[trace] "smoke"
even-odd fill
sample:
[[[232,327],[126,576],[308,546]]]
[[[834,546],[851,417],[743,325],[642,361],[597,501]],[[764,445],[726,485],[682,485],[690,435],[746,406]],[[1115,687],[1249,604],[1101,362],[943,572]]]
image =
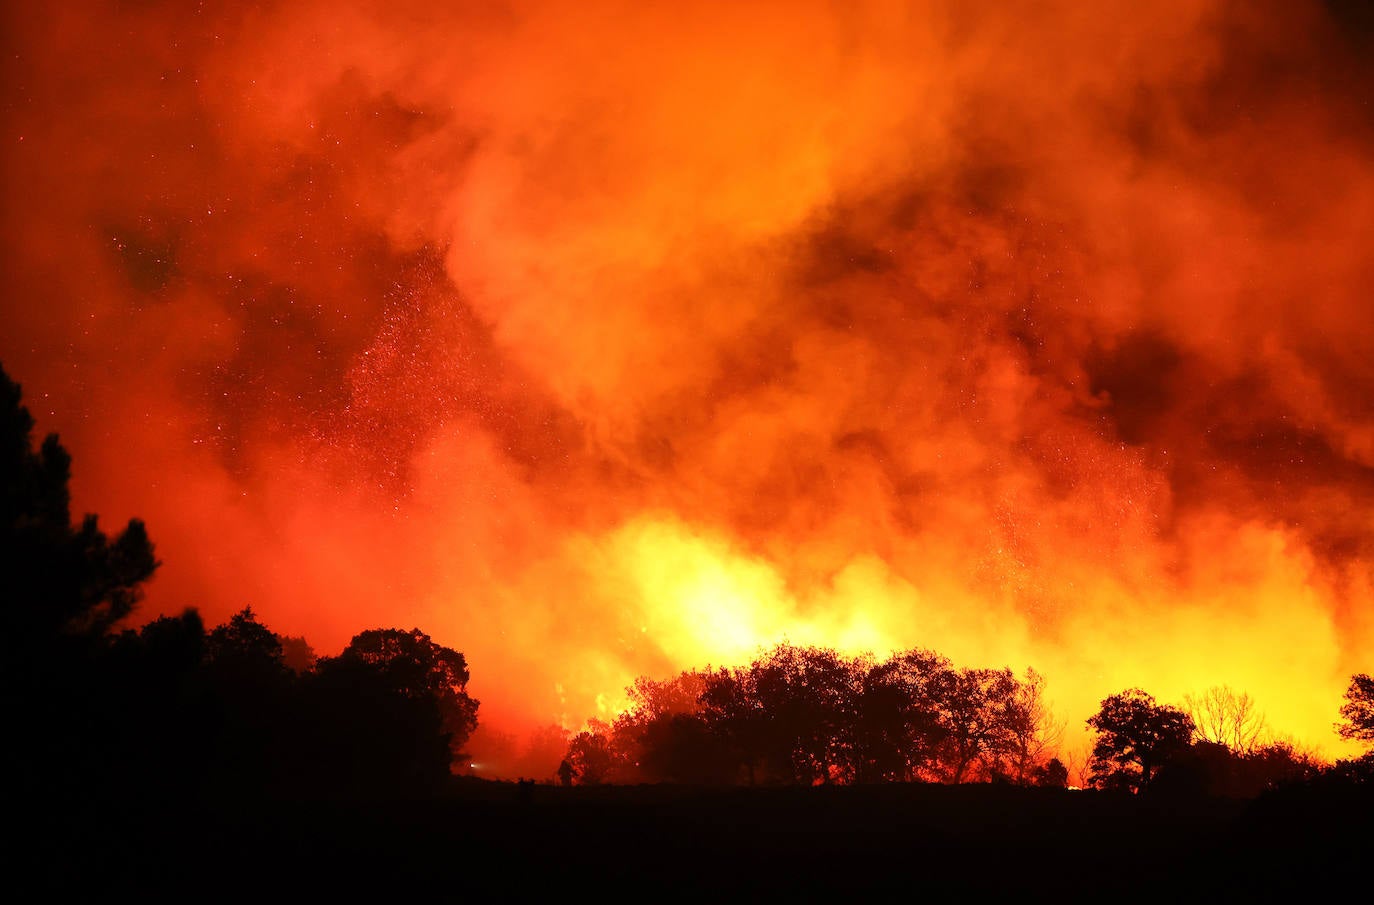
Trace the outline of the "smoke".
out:
[[[112,520],[144,516],[163,562],[143,615],[195,605],[216,621],[251,603],[269,625],[330,652],[367,626],[417,626],[467,654],[484,720],[508,731],[614,713],[632,676],[738,661],[781,637],[858,651],[930,646],[968,665],[1036,666],[1073,725],[1104,696],[1136,684],[1167,700],[1223,683],[1249,692],[1277,729],[1338,752],[1330,729],[1346,679],[1374,657],[1374,319],[1370,318],[1374,184],[1368,25],[1354,6],[1192,1],[1146,5],[895,3],[832,4],[414,3],[137,4],[6,10],[2,357],[44,430],[57,430],[74,453],[76,504]]]

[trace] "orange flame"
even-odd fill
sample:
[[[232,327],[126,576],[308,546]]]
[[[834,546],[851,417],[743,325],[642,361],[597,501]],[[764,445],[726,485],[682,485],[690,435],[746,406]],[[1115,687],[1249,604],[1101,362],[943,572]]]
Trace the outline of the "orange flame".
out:
[[[615,712],[633,676],[739,661],[783,638],[855,651],[931,647],[966,665],[1035,666],[1074,727],[1108,694],[1139,684],[1165,701],[1221,683],[1248,691],[1278,730],[1341,754],[1331,727],[1346,680],[1374,659],[1374,320],[1369,319],[1374,188],[1367,32],[1321,4],[1178,1],[1106,12],[1073,1],[980,10],[930,3],[679,5],[547,2],[501,7],[399,3],[210,4],[191,24],[171,8],[8,9],[2,262],[8,282],[0,354],[45,429],[60,431],[75,457],[77,503],[113,521],[144,516],[165,563],[143,615],[198,605],[213,622],[251,603],[269,625],[331,651],[365,626],[417,626],[467,654],[483,719],[512,729]]]

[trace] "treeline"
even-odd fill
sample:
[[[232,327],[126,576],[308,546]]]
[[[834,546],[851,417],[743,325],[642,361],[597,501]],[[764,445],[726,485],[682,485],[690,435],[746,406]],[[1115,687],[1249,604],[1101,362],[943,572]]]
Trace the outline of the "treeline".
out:
[[[1139,688],[1109,696],[1086,722],[1094,734],[1093,749],[1072,777],[1059,752],[1063,728],[1046,703],[1043,678],[1031,669],[1021,678],[1008,669],[959,669],[934,651],[915,649],[879,661],[867,656],[845,657],[830,649],[782,644],[742,668],[690,670],[664,682],[642,677],[630,688],[631,707],[612,722],[594,722],[570,741],[561,779],[582,784],[665,782],[717,785],[804,785],[897,782],[995,782],[1065,788],[1071,780],[1091,788],[1250,798],[1274,787],[1335,777],[1362,782],[1374,778],[1374,755],[1328,766],[1290,742],[1264,738],[1261,719],[1248,696],[1217,687],[1179,707],[1161,704]],[[1349,687],[1341,732],[1348,737],[1374,740],[1374,687],[1366,676],[1356,676]]]
[[[878,662],[868,657],[845,657],[830,649],[782,644],[744,668],[689,671],[662,683],[641,677],[630,690],[632,707],[610,724],[596,724],[571,740],[567,761],[577,782],[672,782],[714,784],[799,784],[1002,780],[1024,784],[1067,785],[1067,769],[1048,754],[1060,731],[1044,701],[1044,679],[1032,670],[1019,679],[1011,670],[955,668],[946,658],[928,650],[912,650]]]
[[[447,780],[476,722],[478,703],[464,692],[469,675],[462,654],[437,644],[419,630],[372,630],[357,634],[340,655],[302,663],[300,639],[284,639],[269,631],[246,609],[208,632],[194,610],[85,643],[49,647],[44,662],[28,661],[23,694],[11,702],[19,773],[30,780],[49,779],[78,794],[105,787],[133,785],[185,794],[196,790],[297,795],[434,789]],[[295,663],[287,652],[295,646]]]
[[[0,370],[0,695],[7,726],[6,758],[12,791],[81,796],[117,789],[178,796],[201,790],[303,794],[429,788],[447,780],[476,724],[478,705],[466,692],[469,673],[463,654],[434,642],[420,630],[379,629],[362,632],[336,657],[316,659],[302,639],[277,637],[247,609],[209,631],[195,610],[152,621],[137,631],[120,629],[158,565],[144,526],[135,519],[111,539],[91,515],[73,524],[69,498],[70,459],[54,435],[34,449],[30,414],[20,403],[20,389]]]

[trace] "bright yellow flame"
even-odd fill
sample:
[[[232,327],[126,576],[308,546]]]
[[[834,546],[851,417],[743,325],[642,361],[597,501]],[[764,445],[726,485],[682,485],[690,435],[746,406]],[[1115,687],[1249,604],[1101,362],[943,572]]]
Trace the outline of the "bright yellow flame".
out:
[[[619,656],[599,652],[567,667],[581,678],[569,688],[584,690],[587,709],[579,714],[576,699],[566,702],[574,724],[590,713],[609,720],[628,704],[622,690],[640,674],[663,679],[682,669],[745,664],[761,650],[783,641],[830,647],[851,656],[869,652],[878,657],[916,647],[933,649],[960,666],[1034,668],[1048,678],[1051,701],[1067,724],[1065,753],[1079,752],[1088,742],[1083,722],[1103,698],[1131,686],[1144,687],[1162,701],[1181,704],[1184,695],[1225,683],[1250,692],[1276,736],[1293,736],[1333,757],[1348,753],[1329,733],[1344,677],[1330,665],[1339,660],[1339,644],[1308,555],[1281,531],[1254,525],[1193,525],[1191,542],[1199,546],[1194,570],[1172,598],[1160,589],[1134,590],[1119,577],[1076,572],[1070,556],[1061,565],[1081,603],[1058,632],[1039,631],[1017,610],[950,578],[948,569],[932,568],[928,580],[898,575],[887,561],[871,554],[853,557],[825,583],[800,589],[790,588],[778,563],[734,544],[724,535],[659,513],[630,520],[600,537],[579,537],[566,551],[581,564],[583,584],[606,617],[621,626]],[[1100,638],[1099,645],[1065,644],[1061,635]],[[1314,687],[1326,692],[1322,702],[1312,700]]]
[[[780,640],[794,622],[795,609],[778,574],[764,562],[736,553],[723,540],[693,535],[674,521],[638,521],[625,526],[610,542],[612,556],[623,565],[640,611],[639,623],[645,635],[659,644],[666,655],[677,663],[736,662],[749,657],[760,645]]]

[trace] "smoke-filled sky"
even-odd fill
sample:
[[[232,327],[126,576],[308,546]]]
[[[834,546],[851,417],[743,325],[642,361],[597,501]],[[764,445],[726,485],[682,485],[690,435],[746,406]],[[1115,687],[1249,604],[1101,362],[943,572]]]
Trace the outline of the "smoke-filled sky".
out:
[[[1138,684],[1166,701],[1222,683],[1251,693],[1275,730],[1339,754],[1331,727],[1350,673],[1374,669],[1374,18],[1358,3],[1158,2],[411,3],[294,2],[5,4],[0,357],[44,431],[58,431],[75,458],[75,505],[113,525],[142,516],[163,561],[140,616],[196,607],[213,623],[250,604],[269,626],[333,654],[364,627],[418,627],[467,654],[484,722],[513,731],[613,713],[633,676],[739,662],[782,637],[856,652],[931,647],[968,666],[1037,667],[1060,714],[1078,728],[1103,696]]]

